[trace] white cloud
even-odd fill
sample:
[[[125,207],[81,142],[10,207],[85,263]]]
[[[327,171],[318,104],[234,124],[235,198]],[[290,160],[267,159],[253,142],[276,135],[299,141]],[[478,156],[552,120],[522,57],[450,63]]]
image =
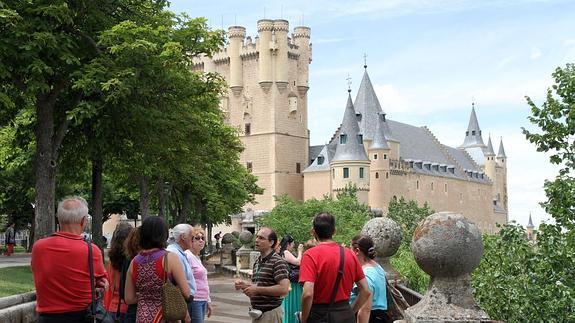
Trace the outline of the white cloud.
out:
[[[539,59],[542,55],[542,52],[540,48],[536,47],[532,47],[531,50],[530,58],[533,60]]]

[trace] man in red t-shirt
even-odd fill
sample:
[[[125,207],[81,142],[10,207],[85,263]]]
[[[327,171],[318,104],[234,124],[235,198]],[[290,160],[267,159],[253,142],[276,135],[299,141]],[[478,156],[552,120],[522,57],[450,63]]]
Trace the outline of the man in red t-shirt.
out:
[[[303,284],[301,323],[312,323],[317,322],[329,315],[332,323],[343,322],[349,323],[356,321],[355,315],[369,297],[370,293],[361,265],[351,250],[344,248],[344,259],[343,274],[339,283],[333,304],[330,304],[334,287],[336,283],[340,261],[340,251],[342,247],[336,242],[331,239],[335,233],[335,219],[330,213],[319,213],[314,217],[312,233],[319,243],[316,247],[307,250],[304,254],[300,265],[299,282]],[[350,293],[355,282],[359,292],[355,302],[350,306],[349,301]]]
[[[73,197],[65,199],[58,204],[57,216],[59,221],[60,230],[51,236],[37,241],[33,246],[31,264],[36,291],[36,310],[39,314],[39,323],[64,322],[81,322],[85,320],[86,310],[91,301],[91,290],[88,257],[88,246],[81,235],[87,222],[88,210],[86,201],[80,197]],[[92,243],[92,259],[94,267],[95,288],[105,288],[109,286],[101,252],[99,248]]]

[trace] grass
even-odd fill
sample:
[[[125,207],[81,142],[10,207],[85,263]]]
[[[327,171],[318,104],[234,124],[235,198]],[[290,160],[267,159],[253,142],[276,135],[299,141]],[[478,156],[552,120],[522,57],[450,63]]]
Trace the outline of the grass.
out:
[[[32,272],[30,266],[20,266],[16,267],[0,268],[0,297],[10,296],[27,292],[31,291],[35,289]]]

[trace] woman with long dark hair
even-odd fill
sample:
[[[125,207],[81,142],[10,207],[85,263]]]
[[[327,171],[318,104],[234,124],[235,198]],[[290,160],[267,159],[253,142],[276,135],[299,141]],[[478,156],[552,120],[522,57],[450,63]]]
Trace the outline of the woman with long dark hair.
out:
[[[294,256],[293,252],[295,244],[294,238],[290,235],[285,235],[280,243],[279,255],[286,260],[289,266],[290,289],[288,294],[282,304],[284,311],[283,323],[293,323],[297,322],[295,315],[295,313],[301,311],[301,304],[302,286],[298,283],[299,273],[299,267],[303,251],[303,245],[298,245],[298,252],[297,256]]]
[[[363,307],[361,307],[356,318],[358,323],[381,323],[388,322],[387,315],[386,277],[383,268],[374,260],[376,253],[373,240],[369,236],[361,235],[357,235],[352,240],[351,246],[364,272],[371,294]],[[351,304],[357,296],[357,286],[353,287],[350,299]]]
[[[157,216],[149,216],[144,220],[140,229],[140,252],[132,261],[127,275],[125,291],[125,299],[127,304],[137,304],[137,322],[143,322],[158,323],[163,321],[161,296],[162,288],[166,277],[176,284],[181,291],[185,299],[190,299],[191,291],[185,276],[183,267],[177,255],[165,250],[168,236],[168,228],[164,219]],[[186,313],[186,322],[190,322],[190,315]],[[163,268],[167,257],[167,268]]]
[[[124,318],[127,308],[127,307],[121,296],[121,286],[122,274],[125,273],[126,263],[129,263],[124,254],[124,243],[129,234],[134,228],[129,224],[121,221],[116,227],[112,239],[109,254],[109,260],[107,270],[110,280],[110,287],[106,290],[106,294],[104,296],[104,305],[110,316],[115,317],[121,322],[124,322]]]

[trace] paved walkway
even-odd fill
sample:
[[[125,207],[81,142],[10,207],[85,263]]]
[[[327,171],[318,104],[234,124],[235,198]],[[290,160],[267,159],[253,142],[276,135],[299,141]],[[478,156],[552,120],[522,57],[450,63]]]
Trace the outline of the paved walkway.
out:
[[[251,321],[247,313],[249,306],[249,299],[242,293],[234,289],[233,283],[235,279],[229,276],[215,274],[209,276],[209,282],[213,308],[212,316],[205,321],[211,323],[250,323]],[[6,257],[0,255],[0,268],[30,265],[30,254],[22,254],[24,253]]]

